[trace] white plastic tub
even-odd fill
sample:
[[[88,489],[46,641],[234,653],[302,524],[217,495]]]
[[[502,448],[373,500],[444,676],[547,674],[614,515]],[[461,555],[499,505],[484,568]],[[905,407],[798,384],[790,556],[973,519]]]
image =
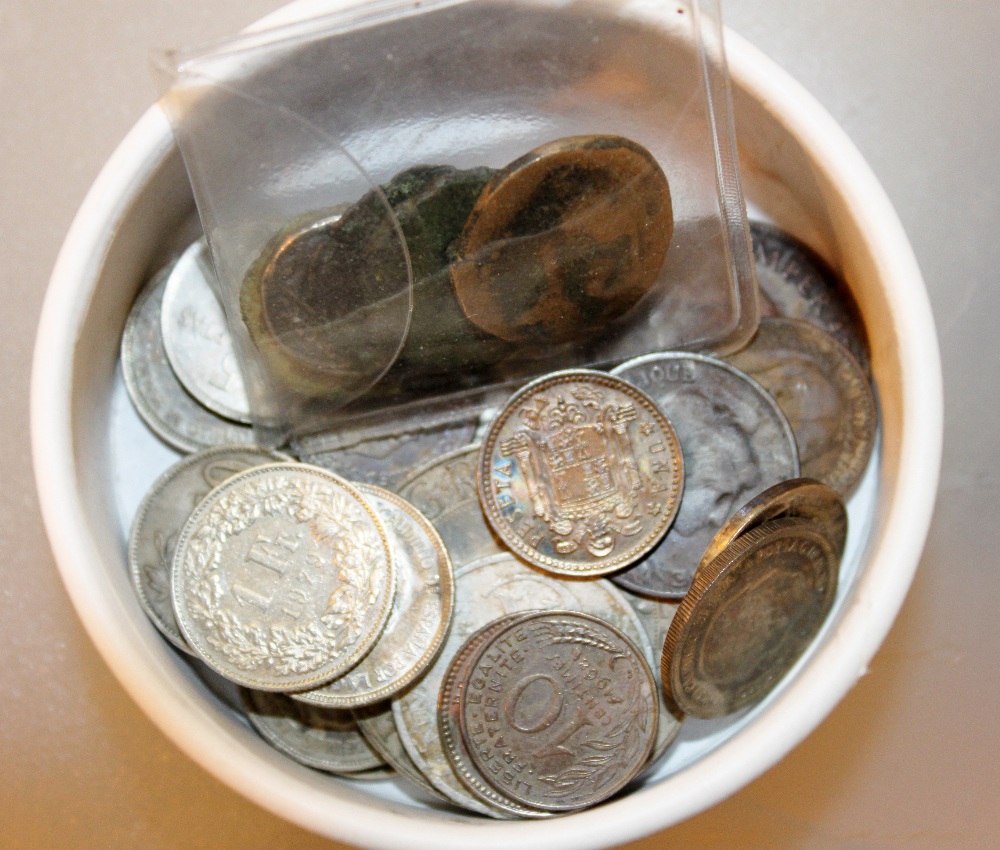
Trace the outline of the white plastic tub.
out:
[[[155,106],[141,119],[107,164],[78,213],[54,270],[39,330],[32,386],[32,432],[36,476],[46,525],[65,585],[90,636],[118,679],[147,714],[183,751],[226,784],[289,821],[341,841],[378,848],[608,848],[664,828],[712,805],[762,773],[811,732],[861,675],[887,632],[909,587],[929,526],[941,454],[942,394],[937,344],[925,290],[908,241],[888,200],[857,150],[822,108],[780,69],[735,35],[727,41],[746,191],[752,207],[811,244],[845,276],[866,318],[882,415],[880,453],[850,505],[852,526],[840,594],[830,620],[808,656],[764,703],[749,712],[718,723],[689,723],[667,761],[642,789],[596,809],[548,821],[495,822],[427,808],[388,785],[353,784],[300,767],[269,747],[209,690],[149,624],[133,595],[125,562],[124,516],[172,456],[131,415],[116,373],[119,337],[132,301],[169,235],[194,208],[185,173],[164,115]]]

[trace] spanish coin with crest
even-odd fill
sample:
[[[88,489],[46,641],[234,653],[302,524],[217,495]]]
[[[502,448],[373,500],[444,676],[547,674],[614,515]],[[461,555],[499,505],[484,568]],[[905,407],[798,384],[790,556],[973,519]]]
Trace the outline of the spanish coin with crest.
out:
[[[161,324],[161,309],[164,291],[172,264],[159,271],[139,294],[129,314],[121,341],[121,367],[125,385],[136,411],[152,431],[167,444],[183,452],[190,452],[217,445],[254,445],[254,434],[251,428],[219,417],[204,407],[186,392],[172,369],[164,347]]]
[[[294,694],[294,698],[317,705],[348,708],[379,702],[407,686],[430,664],[440,648],[451,621],[454,598],[454,583],[451,564],[444,545],[434,528],[414,507],[396,494],[368,484],[356,483],[357,488],[375,509],[387,531],[396,575],[396,587],[391,614],[377,642],[359,663],[343,675],[318,688]]]
[[[878,413],[872,388],[861,367],[846,348],[828,334],[806,321],[781,318],[761,319],[756,335],[747,347],[726,357],[727,361],[759,382],[774,398],[790,423],[797,444],[802,475],[823,481],[846,497],[854,490],[869,461],[876,439]]]
[[[350,711],[324,708],[297,703],[284,694],[242,689],[248,719],[261,736],[277,749],[304,765],[332,773],[351,774],[378,769],[384,765],[383,758],[375,752],[361,733]]]
[[[645,766],[655,741],[657,711],[656,685],[652,671],[637,647],[623,634],[602,619],[574,612],[537,612],[511,624],[482,644],[459,698],[458,715],[473,763],[495,788],[524,805],[548,811],[569,811],[595,805],[623,788]]]
[[[480,499],[488,521],[505,544],[530,563],[558,574],[577,576],[603,575],[630,565],[648,553],[664,537],[678,511],[684,478],[680,443],[666,415],[650,397],[623,379],[592,370],[568,370],[549,374],[528,384],[511,398],[490,425],[483,440],[477,476]]]
[[[761,315],[803,319],[826,331],[848,349],[866,372],[870,375],[870,355],[867,334],[857,305],[849,289],[823,259],[805,244],[781,229],[758,221],[750,221],[750,227],[761,306]]]
[[[293,691],[315,687],[349,670],[372,648],[389,615],[395,586],[394,568],[385,528],[363,495],[344,480],[319,468],[283,462],[245,470],[218,486],[197,506],[180,534],[172,568],[173,602],[180,629],[193,651],[214,670],[234,682],[259,690]]]
[[[779,483],[755,496],[735,513],[718,532],[700,560],[703,565],[713,560],[740,535],[773,519],[799,517],[812,521],[818,531],[824,534],[831,544],[838,559],[843,555],[848,529],[848,516],[844,500],[836,490],[821,482],[807,478],[797,478]]]
[[[202,404],[219,416],[247,424],[252,421],[249,401],[223,307],[219,302],[212,284],[215,274],[206,240],[202,237],[181,254],[168,277],[161,310],[161,321],[164,346],[172,368],[185,389]]]
[[[499,540],[485,520],[476,485],[476,472],[481,444],[476,443],[446,454],[413,471],[399,486],[399,493],[417,507],[432,523],[439,532],[456,569],[481,558],[506,552],[506,548]]]
[[[478,560],[456,571],[456,604],[452,627],[440,653],[423,677],[403,693],[393,698],[393,713],[404,746],[418,768],[441,793],[464,808],[496,817],[497,810],[484,804],[470,792],[455,773],[444,753],[436,721],[438,697],[447,666],[466,640],[480,628],[501,617],[526,611],[553,609],[580,611],[601,617],[623,632],[651,658],[652,652],[647,635],[634,611],[615,587],[605,580],[587,581],[563,581],[531,568],[509,553]]]
[[[663,648],[661,677],[677,704],[689,715],[701,718],[720,717],[751,705],[766,696],[793,666],[820,629],[834,601],[838,580],[839,560],[826,536],[816,529],[814,522],[801,518],[772,520],[738,537],[719,556],[697,572],[691,590],[678,609]]]
[[[171,568],[177,539],[191,512],[214,487],[245,469],[288,459],[281,454],[252,447],[220,446],[195,453],[174,464],[155,481],[143,499],[133,519],[128,542],[128,562],[134,588],[141,606],[153,623],[172,644],[185,651],[189,650],[177,624],[172,605]]]
[[[637,564],[613,576],[612,581],[630,590],[661,598],[682,599],[689,587],[699,559],[717,531],[739,505],[764,488],[798,475],[799,465],[795,442],[789,423],[773,399],[757,383],[733,367],[715,358],[682,352],[667,352],[634,358],[611,371],[648,394],[667,413],[679,440],[684,460],[684,493],[675,521],[661,542]]]
[[[604,330],[610,322],[628,312],[654,286],[670,244],[674,224],[668,180],[651,152],[631,140],[613,135],[584,135],[557,139],[536,148],[492,176],[479,195],[457,243],[450,279],[466,317],[491,335],[514,343],[553,344],[586,339]]]

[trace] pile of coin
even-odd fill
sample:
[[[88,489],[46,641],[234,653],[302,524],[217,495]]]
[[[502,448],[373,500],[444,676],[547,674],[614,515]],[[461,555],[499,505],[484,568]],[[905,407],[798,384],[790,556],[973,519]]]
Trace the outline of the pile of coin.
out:
[[[877,410],[867,370],[850,351],[867,352],[863,332],[832,277],[787,236],[753,230],[767,315],[749,346],[725,358],[680,352],[651,353],[604,370],[572,368],[536,377],[495,408],[407,416],[297,441],[284,453],[254,447],[246,399],[200,241],[153,278],[133,307],[122,343],[122,368],[136,408],[157,435],[189,455],[165,472],[148,493],[134,518],[128,549],[133,582],[142,609],[170,643],[243,689],[243,709],[264,740],[305,765],[363,780],[397,775],[413,792],[492,817],[544,817],[598,804],[653,769],[679,733],[684,716],[715,717],[745,708],[766,696],[812,642],[833,604],[847,529],[845,503],[868,464],[877,431]],[[393,201],[415,228],[431,187],[462,181],[502,188],[489,174],[465,176],[430,168],[410,176]],[[487,332],[513,347],[529,344],[526,326],[561,334],[556,312]],[[453,263],[497,222],[466,212]],[[564,143],[537,155],[573,159]],[[531,161],[509,168],[510,179],[526,179]],[[470,266],[469,292],[486,293]],[[840,342],[818,324],[835,324]]]

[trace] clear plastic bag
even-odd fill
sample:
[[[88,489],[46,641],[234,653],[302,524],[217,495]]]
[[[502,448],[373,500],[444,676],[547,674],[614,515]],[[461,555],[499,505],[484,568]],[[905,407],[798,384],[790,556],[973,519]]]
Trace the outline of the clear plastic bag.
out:
[[[171,86],[162,99],[186,163],[217,274],[217,287],[241,361],[258,438],[263,444],[393,418],[416,422],[467,414],[532,378],[558,368],[610,366],[632,356],[665,349],[724,350],[740,346],[756,329],[755,283],[736,162],[717,2],[506,3],[469,1],[341,6],[335,13],[170,56]]]

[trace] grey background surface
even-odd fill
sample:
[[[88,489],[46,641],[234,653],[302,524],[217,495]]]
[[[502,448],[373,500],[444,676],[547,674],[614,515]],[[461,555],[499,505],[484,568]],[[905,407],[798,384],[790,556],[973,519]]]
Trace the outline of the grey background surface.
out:
[[[1000,846],[1000,774],[996,757],[1000,681],[995,674],[1000,631],[996,518],[1000,460],[997,321],[1000,316],[998,213],[1000,133],[1000,5],[985,3],[940,4],[922,0],[723,0],[727,21],[802,82],[844,127],[873,167],[899,212],[925,275],[940,335],[946,396],[944,464],[936,514],[920,569],[897,623],[862,681],[811,736],[773,769],[722,805],[630,848],[808,848],[973,850]],[[0,168],[2,172],[0,293],[4,304],[0,352],[0,420],[3,424],[0,544],[0,692],[4,696],[0,722],[0,846],[104,848],[333,848],[339,846],[290,826],[229,791],[181,754],[136,708],[90,645],[63,590],[41,524],[29,458],[28,383],[36,323],[52,265],[75,211],[104,161],[156,94],[148,58],[151,48],[189,45],[234,31],[278,5],[274,0],[6,0],[0,8]]]

